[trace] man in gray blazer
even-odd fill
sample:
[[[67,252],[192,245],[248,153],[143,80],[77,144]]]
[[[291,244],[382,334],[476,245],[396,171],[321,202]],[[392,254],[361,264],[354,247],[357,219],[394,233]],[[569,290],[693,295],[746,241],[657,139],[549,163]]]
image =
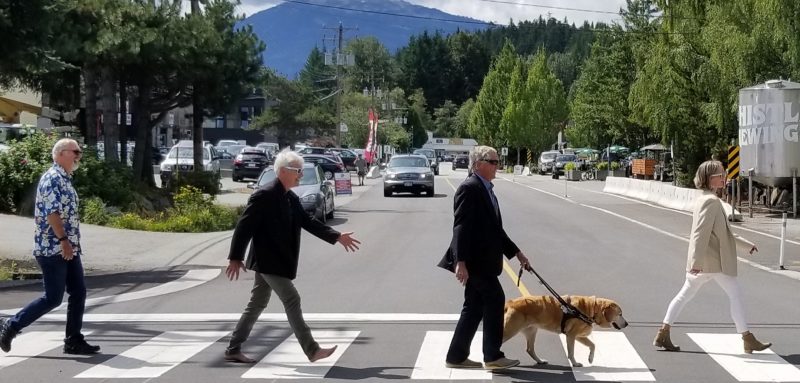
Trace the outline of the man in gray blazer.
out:
[[[226,273],[230,280],[238,279],[239,271],[249,269],[256,272],[250,300],[235,329],[225,353],[225,360],[242,363],[256,362],[241,352],[241,346],[247,339],[256,321],[267,305],[273,289],[283,303],[290,326],[309,360],[313,362],[330,356],[337,347],[321,348],[314,339],[303,317],[300,305],[300,297],[292,282],[296,276],[300,249],[301,228],[323,240],[332,244],[339,242],[348,252],[357,250],[360,242],[352,237],[352,232],[341,233],[325,225],[305,212],[297,195],[289,189],[298,185],[303,173],[303,158],[296,153],[286,149],[277,155],[274,165],[277,178],[254,193],[250,198],[234,230]],[[250,248],[246,266],[243,261],[248,244]]]

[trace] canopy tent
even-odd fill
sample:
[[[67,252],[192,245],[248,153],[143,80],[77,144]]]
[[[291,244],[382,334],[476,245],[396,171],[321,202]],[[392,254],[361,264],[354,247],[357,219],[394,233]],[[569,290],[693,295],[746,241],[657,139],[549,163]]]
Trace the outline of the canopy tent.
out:
[[[649,145],[641,148],[640,151],[649,151],[647,150],[654,151],[665,151],[669,149],[663,145],[659,143]]]
[[[613,145],[606,149],[609,149],[611,153],[629,153],[630,151],[630,149],[629,148],[617,145]]]
[[[577,148],[579,149],[574,149],[573,152],[579,157],[594,158],[598,156],[601,152],[602,151],[590,148]]]

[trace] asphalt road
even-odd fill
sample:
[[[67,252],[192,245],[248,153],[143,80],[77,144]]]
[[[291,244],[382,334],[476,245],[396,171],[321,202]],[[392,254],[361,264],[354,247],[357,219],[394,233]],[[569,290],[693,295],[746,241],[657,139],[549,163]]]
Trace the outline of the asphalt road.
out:
[[[679,353],[659,352],[650,344],[670,300],[682,283],[691,216],[600,193],[601,182],[569,184],[544,177],[501,177],[495,183],[506,229],[543,277],[561,294],[593,295],[617,300],[631,325],[622,331],[595,329],[596,363],[582,368],[571,368],[558,335],[540,332],[536,352],[551,364],[538,367],[526,354],[520,336],[503,346],[507,356],[522,360],[521,366],[501,375],[481,371],[455,372],[443,368],[443,356],[462,301],[463,290],[452,275],[434,266],[447,248],[452,230],[452,199],[455,188],[467,173],[442,167],[434,198],[402,196],[384,198],[379,182],[339,209],[330,223],[340,231],[352,231],[363,243],[361,250],[353,254],[304,234],[297,285],[308,321],[321,344],[339,344],[339,351],[325,363],[305,364],[284,320],[280,301],[274,297],[244,350],[262,362],[256,366],[228,365],[221,358],[230,333],[249,296],[252,272],[231,283],[219,273],[219,263],[91,278],[90,297],[99,299],[87,311],[85,329],[92,332],[88,338],[103,347],[103,354],[89,357],[64,356],[59,349],[64,311],[57,311],[31,327],[15,342],[11,354],[0,354],[0,382],[96,381],[101,382],[201,382],[304,379],[310,381],[469,380],[573,382],[583,380],[685,382],[800,381],[800,312],[797,305],[800,282],[795,271],[781,273],[768,270],[777,245],[756,233],[741,232],[760,244],[759,262],[740,263],[739,276],[750,328],[759,338],[776,343],[769,352],[745,355],[728,313],[727,298],[718,286],[708,285],[687,307],[673,331],[673,340],[684,349]],[[524,275],[519,289],[516,285],[517,260],[510,260],[501,280],[507,297],[548,294],[531,275]],[[39,294],[37,285],[0,290],[0,310],[11,312]],[[798,252],[797,245],[789,244],[788,251]],[[181,283],[195,281],[186,290]],[[471,358],[481,360],[479,350]]]

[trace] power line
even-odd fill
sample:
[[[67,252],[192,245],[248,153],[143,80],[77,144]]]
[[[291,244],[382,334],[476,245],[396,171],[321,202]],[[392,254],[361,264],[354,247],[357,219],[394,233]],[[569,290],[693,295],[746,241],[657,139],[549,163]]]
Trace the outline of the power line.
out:
[[[389,12],[360,9],[340,6],[312,3],[307,1],[293,0],[284,0],[284,2],[302,5],[313,6],[323,8],[336,9],[364,13],[417,19],[438,21],[467,24],[482,25],[493,27],[502,26],[492,22],[478,21],[479,20],[469,21],[405,14]],[[592,32],[605,33],[610,32],[627,33],[644,34],[675,35],[692,35],[698,32],[664,32],[656,31],[652,32],[619,30],[615,31],[610,29],[596,28],[576,28],[574,32]],[[558,7],[540,6],[563,10],[570,10],[590,12],[619,14],[615,12],[563,7]],[[480,1],[518,5],[539,6],[539,5],[527,3],[516,3],[508,1],[498,0],[477,0]],[[653,16],[657,18],[663,16]]]
[[[339,6],[319,4],[304,1],[294,0],[284,0],[285,2],[290,3],[313,6],[324,8],[344,10],[358,12],[383,15],[408,18],[430,20],[466,24],[472,24],[494,26],[497,25],[491,22],[465,20],[460,20],[413,15],[381,11],[359,9]]]
[[[577,8],[565,7],[552,6],[536,4],[519,2],[498,0],[477,0],[479,1],[502,4],[515,5],[549,9],[560,10],[572,11],[592,13],[605,14],[619,15],[619,12],[598,10]]]

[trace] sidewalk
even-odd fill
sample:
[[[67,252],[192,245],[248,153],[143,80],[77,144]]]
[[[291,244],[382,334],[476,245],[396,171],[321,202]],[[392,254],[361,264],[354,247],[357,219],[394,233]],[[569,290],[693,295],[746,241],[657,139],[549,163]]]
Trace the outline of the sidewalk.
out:
[[[83,252],[83,264],[87,274],[129,271],[138,271],[189,265],[220,267],[225,266],[232,231],[205,233],[166,233],[125,230],[86,224],[82,224],[81,229]],[[31,260],[34,226],[32,218],[0,214],[0,258],[16,260]],[[244,205],[252,192],[240,183],[241,187],[226,191],[218,197],[219,203],[231,206]],[[335,202],[337,209],[350,203],[373,186],[381,183],[381,179],[365,179],[365,186],[353,186],[353,195],[336,195]]]

